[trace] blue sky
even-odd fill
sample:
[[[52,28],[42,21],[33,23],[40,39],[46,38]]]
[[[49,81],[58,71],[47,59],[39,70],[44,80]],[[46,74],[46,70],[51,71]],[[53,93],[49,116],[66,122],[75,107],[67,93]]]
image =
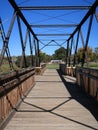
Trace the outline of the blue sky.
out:
[[[63,10],[56,11],[56,10],[49,11],[43,10],[41,11],[35,10],[33,11],[22,11],[22,12],[27,20],[28,20],[29,24],[70,24],[78,24],[87,12],[87,10],[83,11],[79,10],[77,11],[73,10],[69,11]],[[95,0],[15,0],[18,5],[21,6],[26,6],[24,5],[31,6],[54,6],[73,5],[80,5],[78,6],[85,5],[92,5],[92,2],[93,4]],[[57,44],[53,42],[48,45],[55,45],[64,43],[63,45],[66,49],[66,39],[68,39],[68,36],[59,36],[61,37],[55,36],[37,36],[40,41],[40,50],[42,47],[43,49],[42,51],[46,53],[51,55],[53,54],[55,50],[59,48],[59,46],[48,46],[44,48],[43,48],[43,44],[48,44],[51,40],[55,40],[57,43]],[[8,29],[9,27],[13,12],[14,11],[12,7],[9,3],[8,0],[2,0],[0,10],[0,16],[3,22],[5,33],[7,34]],[[10,38],[9,45],[10,51],[12,56],[15,55],[21,55],[21,47],[19,33],[17,23],[17,21],[15,21],[15,22],[12,33]],[[73,32],[75,28],[33,28],[33,32],[34,30],[35,34],[46,33],[46,34],[50,33],[54,34],[59,33],[59,34],[66,33],[71,33]],[[92,27],[91,36],[89,42],[89,46],[93,48],[93,49],[98,46],[98,35],[97,37],[98,24],[96,21],[95,16],[93,22],[94,23]],[[87,31],[87,29],[86,28],[88,24],[88,21],[87,21],[82,28],[84,38],[87,39],[85,38]],[[26,27],[23,22],[21,22],[22,26],[22,30],[23,36],[24,36],[26,30]],[[27,40],[26,51],[27,56],[29,54],[30,54],[28,42]],[[82,47],[82,44],[80,38],[79,41],[79,47],[77,48]],[[0,37],[0,49],[2,49],[2,42]],[[74,43],[75,45],[76,38],[77,33],[74,38]],[[74,51],[74,45],[73,47],[73,53]],[[33,42],[33,37],[32,40]]]

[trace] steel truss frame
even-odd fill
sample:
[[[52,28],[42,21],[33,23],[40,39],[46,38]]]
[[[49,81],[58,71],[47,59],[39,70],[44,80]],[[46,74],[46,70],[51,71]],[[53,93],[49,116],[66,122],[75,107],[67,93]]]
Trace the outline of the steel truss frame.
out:
[[[70,63],[68,63],[68,58],[70,62],[70,60],[71,56],[68,50],[72,48],[69,47],[69,42],[73,39],[76,33],[77,33],[77,37],[75,49],[73,64],[74,66],[78,64],[77,49],[79,42],[79,36],[81,36],[81,39],[84,50],[83,53],[83,57],[81,66],[83,67],[85,62],[85,59],[88,64],[87,57],[87,49],[89,41],[91,30],[93,22],[93,17],[95,13],[96,15],[96,9],[98,5],[98,0],[96,0],[94,4],[92,6],[88,11],[87,13],[76,28],[70,36],[67,41],[67,51],[66,56],[67,54],[66,58],[67,56],[66,63],[68,65],[70,65]],[[88,19],[89,18],[90,18],[89,21],[88,29],[86,38],[86,42],[84,42],[84,38],[82,33],[82,29],[81,29],[83,25]]]
[[[26,7],[18,7],[14,0],[8,0],[14,9],[14,11],[10,25],[8,29],[8,31],[7,35],[5,35],[3,26],[1,18],[0,21],[0,28],[3,45],[1,52],[0,61],[0,66],[2,65],[5,53],[6,53],[11,69],[13,68],[13,66],[10,54],[9,47],[9,40],[11,35],[15,20],[17,19],[17,23],[20,37],[20,41],[22,50],[22,54],[21,67],[26,67],[26,61],[25,50],[27,42],[27,39],[29,39],[30,52],[31,58],[31,66],[40,66],[40,54],[39,56],[40,51],[39,46],[39,42],[41,42],[38,38],[38,36],[68,36],[68,37],[67,41],[65,38],[67,45],[66,61],[66,65],[68,64],[70,67],[71,56],[73,43],[74,41],[74,37],[77,33],[77,37],[75,45],[74,60],[73,65],[75,66],[77,63],[77,50],[79,42],[79,37],[81,37],[81,39],[83,46],[84,50],[83,57],[82,66],[84,65],[85,59],[86,57],[87,59],[87,55],[86,53],[89,41],[89,40],[91,29],[93,22],[93,17],[95,13],[96,19],[97,21],[98,19],[96,9],[98,5],[98,0],[96,0],[94,4],[91,6],[38,6],[32,7],[34,6],[29,7],[25,6]],[[75,24],[61,25],[58,24],[54,25],[30,25],[26,19],[21,11],[22,10],[88,10],[87,14],[84,17],[79,24]],[[72,34],[35,34],[32,28],[35,28],[33,27],[40,28],[58,28],[71,27],[75,27],[74,32],[73,30]],[[86,38],[86,42],[84,42],[83,34],[82,33],[82,29],[81,29],[83,25],[87,20],[89,18],[90,18],[89,22],[87,35]],[[21,20],[25,25],[27,29],[26,32],[25,39],[23,39],[23,37],[21,25]],[[51,40],[50,42],[45,45],[43,42],[44,47],[40,49],[42,49],[47,46],[50,45],[51,42],[55,42],[57,46],[63,46],[59,44],[58,43],[58,42]],[[33,48],[35,48],[35,63],[34,65],[33,52]]]

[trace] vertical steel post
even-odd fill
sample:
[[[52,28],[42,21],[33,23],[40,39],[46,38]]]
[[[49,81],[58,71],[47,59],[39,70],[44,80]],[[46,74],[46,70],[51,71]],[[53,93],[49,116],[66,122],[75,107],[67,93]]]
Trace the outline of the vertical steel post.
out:
[[[33,48],[31,40],[30,30],[29,32],[29,39],[30,51],[30,63],[32,67],[34,65],[33,61],[34,63],[33,58]]]
[[[9,65],[11,69],[15,69],[14,68],[12,61],[12,58],[11,57],[9,48],[7,46],[6,50],[6,54],[8,59]]]
[[[3,41],[4,41],[6,36],[5,35],[5,34],[2,22],[1,17],[0,20],[0,33]],[[2,31],[3,31],[3,32],[2,33]]]
[[[70,65],[71,60],[71,56],[72,48],[73,40],[73,36],[71,40],[70,50],[68,51],[70,51],[69,54],[69,67],[71,64]]]
[[[35,40],[36,52],[36,67],[39,67],[39,63],[38,54],[38,42],[39,41]]]
[[[68,65],[68,61],[69,51],[69,40],[67,41],[67,45],[66,58],[66,65]]]
[[[82,32],[82,30],[80,30],[80,34],[82,42],[83,48],[84,49],[85,48],[85,44]],[[86,62],[88,62],[88,61],[87,58],[88,60],[87,56],[87,52],[85,52],[86,58]]]
[[[26,31],[24,42],[23,45],[25,49],[26,47],[26,46],[28,35],[28,28]]]
[[[35,53],[35,65],[37,68],[37,50],[36,43],[36,39],[34,39],[34,43]]]
[[[85,60],[86,56],[85,53],[87,50],[87,48],[89,40],[91,30],[93,19],[93,11],[91,15],[90,14],[90,19],[88,29],[86,40],[86,41],[83,54],[82,67],[83,67]]]
[[[80,34],[82,42],[83,47],[84,49],[85,44],[82,31],[80,28]]]
[[[6,36],[4,41],[3,42],[3,46],[1,52],[0,62],[0,66],[1,66],[3,61],[6,50],[7,50],[10,37],[14,23],[16,16],[17,12],[14,12],[13,17],[12,15],[12,19],[8,30],[7,36]]]
[[[21,67],[26,67],[26,62],[25,51],[25,47],[24,46],[22,32],[21,25],[19,16],[17,14],[17,19],[19,31],[21,44],[22,48],[22,59],[20,67],[23,68]]]
[[[12,60],[10,54],[10,52],[8,47],[7,45],[6,52],[5,50],[9,64],[10,68],[13,69],[14,68],[13,65]],[[3,26],[1,18],[0,19],[0,27],[1,35],[3,43],[4,46],[5,42],[4,44],[6,37]],[[1,58],[1,57],[0,56],[0,58]]]
[[[73,66],[77,65],[76,64],[76,62],[77,58],[76,60],[77,55],[76,57],[77,53],[77,48],[78,48],[79,36],[80,30],[79,28],[77,36],[76,45],[74,56]]]
[[[39,41],[37,39],[37,66],[40,67],[40,54],[39,45]]]

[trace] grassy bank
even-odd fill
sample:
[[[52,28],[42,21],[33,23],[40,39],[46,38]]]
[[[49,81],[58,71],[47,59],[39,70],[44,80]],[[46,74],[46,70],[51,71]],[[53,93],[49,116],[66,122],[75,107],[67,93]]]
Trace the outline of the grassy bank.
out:
[[[85,63],[84,67],[92,68],[97,69],[98,69],[98,62],[90,62],[87,66]]]
[[[59,69],[59,64],[47,64],[46,68],[47,66],[47,69]]]
[[[0,68],[0,74],[8,73],[8,72],[12,71],[12,70],[9,65],[10,64],[3,64]],[[13,70],[18,70],[19,69],[14,63],[13,68],[14,66]]]

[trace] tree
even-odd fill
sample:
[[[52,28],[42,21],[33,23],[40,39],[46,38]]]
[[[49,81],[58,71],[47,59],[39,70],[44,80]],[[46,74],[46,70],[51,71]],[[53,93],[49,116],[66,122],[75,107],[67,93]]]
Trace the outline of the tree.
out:
[[[95,52],[98,56],[98,47],[95,48]]]
[[[87,49],[86,53],[87,57],[84,58],[87,58],[87,61],[91,61],[92,59],[92,54],[93,56],[92,49],[93,48],[87,47]],[[81,62],[82,62],[83,58],[84,48],[79,48],[77,53],[78,61]]]
[[[51,60],[51,56],[46,54],[47,53],[40,52],[40,62],[44,62],[45,63],[50,61]]]
[[[96,47],[93,53],[93,61],[98,61],[98,47]]]
[[[24,67],[28,67],[31,66],[31,56],[27,55],[29,56],[24,57],[26,58],[26,66]],[[16,62],[15,60],[15,64],[19,67],[21,67],[21,64],[22,56],[18,56]],[[34,60],[34,55],[33,58]]]
[[[97,56],[95,52],[93,52],[92,57],[92,61],[96,62],[97,60]]]
[[[56,59],[60,60],[65,61],[66,57],[66,49],[64,47],[60,47],[62,48],[57,49],[53,55],[54,60],[58,60]]]

